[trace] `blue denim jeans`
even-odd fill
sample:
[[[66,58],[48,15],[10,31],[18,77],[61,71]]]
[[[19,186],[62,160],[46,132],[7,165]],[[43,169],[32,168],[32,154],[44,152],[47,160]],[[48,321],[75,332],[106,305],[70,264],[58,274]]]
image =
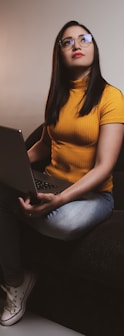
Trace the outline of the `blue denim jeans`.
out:
[[[42,234],[50,237],[62,240],[67,240],[76,239],[81,236],[104,220],[108,218],[111,214],[114,206],[114,202],[113,198],[112,193],[106,192],[99,193],[91,192],[82,200],[74,201],[66,204],[53,211],[43,218],[35,219],[30,219],[30,225],[34,227],[38,231]]]

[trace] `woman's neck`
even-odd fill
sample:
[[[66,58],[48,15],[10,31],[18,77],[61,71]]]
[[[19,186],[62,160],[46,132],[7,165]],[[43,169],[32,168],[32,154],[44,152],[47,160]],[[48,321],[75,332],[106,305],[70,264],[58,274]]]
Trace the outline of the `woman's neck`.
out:
[[[69,74],[69,76],[71,80],[80,80],[88,76],[90,72],[90,70],[91,69],[87,68],[82,69],[82,67],[80,68],[74,67],[76,68],[70,69]]]

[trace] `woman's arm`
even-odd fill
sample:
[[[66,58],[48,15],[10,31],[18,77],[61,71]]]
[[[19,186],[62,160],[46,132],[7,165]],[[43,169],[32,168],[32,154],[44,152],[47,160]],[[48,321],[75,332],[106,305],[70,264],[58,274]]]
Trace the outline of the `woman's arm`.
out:
[[[70,187],[61,193],[62,203],[64,202],[66,203],[72,200],[77,199],[84,195],[86,193],[98,187],[111,173],[117,160],[120,150],[123,139],[124,131],[124,126],[123,124],[111,123],[113,124],[108,124],[100,126],[100,131],[98,144],[96,156],[96,159],[94,167],[83,177],[78,181],[75,183]]]
[[[50,157],[51,153],[51,142],[49,136],[47,132],[47,130],[46,126],[44,126],[40,140],[35,143],[27,152],[29,157],[30,162],[33,163],[37,161],[44,160],[45,160]]]

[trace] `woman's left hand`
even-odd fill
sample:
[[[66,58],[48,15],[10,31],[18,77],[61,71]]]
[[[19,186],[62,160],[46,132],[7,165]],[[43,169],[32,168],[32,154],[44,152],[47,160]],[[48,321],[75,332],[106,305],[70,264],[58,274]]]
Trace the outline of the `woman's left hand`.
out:
[[[38,193],[37,196],[37,200],[38,200],[37,204],[33,204],[32,205],[31,200],[28,196],[25,200],[21,197],[18,198],[19,200],[20,205],[26,217],[30,217],[33,218],[37,217],[44,216],[61,205],[60,196],[60,194],[55,195],[51,193],[47,194],[42,193]]]

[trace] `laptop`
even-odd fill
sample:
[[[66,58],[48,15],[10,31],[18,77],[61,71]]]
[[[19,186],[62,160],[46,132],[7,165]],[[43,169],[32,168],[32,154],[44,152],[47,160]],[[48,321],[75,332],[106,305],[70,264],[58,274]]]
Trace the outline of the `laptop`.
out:
[[[64,180],[53,177],[38,171],[32,170],[28,156],[22,132],[22,130],[3,126],[0,126],[0,183],[2,187],[2,191],[4,191],[6,185],[9,191],[10,189],[16,192],[16,195],[22,196],[26,195],[30,195],[32,198],[32,202],[36,201],[37,192],[47,193],[51,193],[58,194],[72,184]]]

